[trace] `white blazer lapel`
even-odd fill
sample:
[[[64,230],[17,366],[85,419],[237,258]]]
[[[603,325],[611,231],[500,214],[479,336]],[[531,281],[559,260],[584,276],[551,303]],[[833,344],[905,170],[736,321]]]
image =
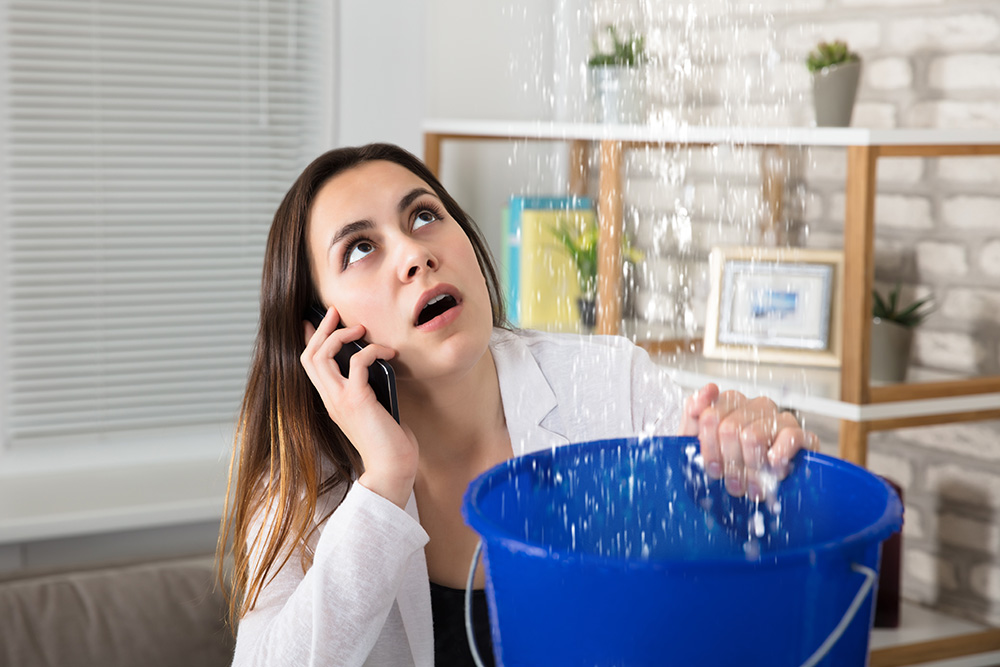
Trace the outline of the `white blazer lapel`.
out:
[[[497,329],[494,333],[491,348],[496,366],[505,416],[514,454],[516,456],[567,444],[568,440],[561,420],[558,414],[558,402],[555,394],[527,346],[513,334],[504,330]]]

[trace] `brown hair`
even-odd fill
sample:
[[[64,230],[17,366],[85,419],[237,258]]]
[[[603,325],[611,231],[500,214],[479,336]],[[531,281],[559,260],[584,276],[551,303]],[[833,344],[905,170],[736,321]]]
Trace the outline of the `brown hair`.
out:
[[[389,143],[334,149],[314,160],[295,181],[275,213],[266,246],[260,298],[259,324],[239,418],[229,475],[229,487],[218,547],[218,576],[229,598],[230,620],[234,623],[253,608],[270,574],[284,566],[296,546],[304,543],[315,528],[314,517],[319,496],[339,485],[349,484],[360,467],[360,456],[329,416],[298,359],[304,349],[303,314],[308,304],[319,300],[312,282],[307,249],[306,228],[315,196],[324,184],[335,175],[369,161],[384,160],[401,165],[428,184],[470,239],[488,286],[495,326],[507,326],[500,284],[494,262],[480,231],[427,167],[413,154]],[[251,523],[267,512],[269,529],[251,536]],[[253,549],[262,552],[259,568],[250,573],[249,555]],[[224,559],[230,549],[233,555],[231,581],[227,587]],[[320,480],[323,458],[332,463],[333,475]]]

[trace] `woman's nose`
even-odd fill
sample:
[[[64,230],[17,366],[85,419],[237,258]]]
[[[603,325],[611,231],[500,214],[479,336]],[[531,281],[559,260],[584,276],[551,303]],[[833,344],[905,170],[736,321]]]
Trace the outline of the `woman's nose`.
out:
[[[400,280],[407,281],[414,279],[423,271],[432,271],[437,269],[438,265],[437,259],[425,245],[409,239],[401,249],[400,274]]]

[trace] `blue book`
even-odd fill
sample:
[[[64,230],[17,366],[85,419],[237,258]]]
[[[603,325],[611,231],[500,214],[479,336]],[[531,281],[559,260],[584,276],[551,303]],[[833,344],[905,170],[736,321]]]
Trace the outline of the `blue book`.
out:
[[[510,199],[508,205],[504,210],[504,216],[506,223],[504,238],[503,252],[505,263],[505,287],[510,320],[513,325],[520,326],[521,239],[521,220],[524,210],[576,210],[593,208],[593,201],[588,197],[562,196],[543,196],[527,197],[513,195]]]

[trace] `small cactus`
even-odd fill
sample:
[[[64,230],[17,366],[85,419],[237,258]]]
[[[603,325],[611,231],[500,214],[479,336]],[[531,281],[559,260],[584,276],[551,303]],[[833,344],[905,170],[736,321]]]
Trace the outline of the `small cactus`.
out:
[[[831,66],[849,62],[858,62],[860,58],[858,54],[850,50],[846,42],[841,40],[830,42],[820,42],[813,51],[809,53],[806,63],[809,71],[814,73]]]

